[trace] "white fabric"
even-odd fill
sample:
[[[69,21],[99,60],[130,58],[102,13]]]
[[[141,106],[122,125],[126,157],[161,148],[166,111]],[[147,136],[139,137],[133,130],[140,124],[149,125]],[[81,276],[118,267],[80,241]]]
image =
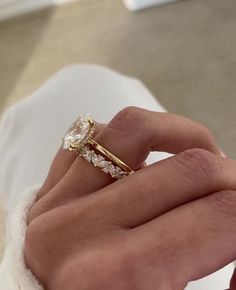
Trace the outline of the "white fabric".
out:
[[[22,257],[25,226],[24,218],[29,204],[33,199],[33,190],[31,201],[24,194],[25,189],[34,184],[41,184],[46,176],[52,159],[60,144],[62,136],[70,123],[81,113],[91,113],[98,122],[107,122],[121,109],[127,106],[133,105],[157,111],[165,111],[145,87],[137,80],[119,74],[108,69],[93,65],[73,65],[59,72],[30,97],[12,107],[4,114],[0,127],[0,198],[6,208],[7,218],[6,228],[7,232],[5,254],[0,269],[0,290],[19,290],[19,285],[15,281],[21,282],[21,290],[35,290],[40,288],[36,281],[28,274],[24,266]],[[211,276],[191,284],[187,289],[192,290],[198,289],[219,290],[227,288],[233,265],[229,266]],[[149,163],[166,157],[168,155],[161,153],[151,154]],[[23,211],[23,204],[26,208]],[[28,283],[33,283],[30,287]]]
[[[6,248],[4,256],[0,266],[0,290],[22,289],[23,290],[43,290],[36,278],[32,275],[31,271],[26,268],[24,261],[24,239],[27,226],[26,225],[26,219],[28,211],[33,203],[35,199],[39,187],[37,185],[28,189],[24,192],[22,200],[17,206],[17,208],[12,215],[10,219],[9,230],[9,236],[6,242]]]
[[[146,8],[157,5],[161,5],[170,3],[178,1],[179,0],[123,0],[126,6],[129,10],[138,10]]]

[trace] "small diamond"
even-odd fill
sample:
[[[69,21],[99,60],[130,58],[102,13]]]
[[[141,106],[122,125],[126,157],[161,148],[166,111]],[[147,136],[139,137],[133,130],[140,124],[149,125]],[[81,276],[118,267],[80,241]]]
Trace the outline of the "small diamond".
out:
[[[120,167],[116,166],[115,168],[115,172],[118,173],[122,171],[122,169]]]
[[[103,166],[102,170],[106,173],[108,173],[112,175],[112,177],[115,173],[115,169],[114,164],[113,166],[110,162],[106,161],[103,161],[104,168]]]
[[[83,153],[83,157],[89,162],[91,162],[92,158],[92,152],[88,150],[89,151],[87,151]]]
[[[105,172],[106,173],[110,172],[108,170],[108,168],[109,162],[104,159],[102,160],[98,163],[98,167],[102,169],[101,170]]]
[[[116,166],[115,169],[114,177],[118,178],[118,179],[123,177],[127,175],[125,171],[123,171],[120,167]]]
[[[103,166],[105,159],[103,156],[99,155],[98,154],[98,159],[97,166],[99,167],[103,167]]]
[[[94,152],[93,151],[91,158],[92,156],[92,161],[95,167],[96,166],[97,166],[99,162],[99,160],[98,155]]]
[[[101,160],[99,163],[99,167],[102,167],[100,168],[105,167],[107,166],[107,161],[105,161],[105,159]]]
[[[111,164],[108,166],[109,172],[111,175],[115,174],[115,166]]]
[[[106,161],[104,161],[103,165],[104,163],[104,168],[103,166],[102,171],[106,172],[104,173],[109,173],[109,168],[110,162]]]

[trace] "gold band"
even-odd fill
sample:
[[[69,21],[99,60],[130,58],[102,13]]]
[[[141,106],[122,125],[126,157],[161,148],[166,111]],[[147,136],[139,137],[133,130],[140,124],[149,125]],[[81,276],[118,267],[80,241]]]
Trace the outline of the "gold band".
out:
[[[107,158],[116,165],[118,166],[129,174],[133,173],[133,170],[126,164],[117,157],[110,152],[99,144],[94,140],[89,138],[88,143],[89,144],[99,152]]]

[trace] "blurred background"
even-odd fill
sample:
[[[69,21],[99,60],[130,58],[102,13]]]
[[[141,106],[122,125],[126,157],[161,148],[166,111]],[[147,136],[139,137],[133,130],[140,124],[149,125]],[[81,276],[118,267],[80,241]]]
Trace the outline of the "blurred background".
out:
[[[72,1],[60,0],[54,1],[56,5],[45,8],[46,0],[34,0],[34,11],[29,13],[32,0],[0,0],[0,111],[29,95],[58,70],[70,64],[79,63],[94,63],[104,65],[120,72],[140,79],[167,110],[176,113],[189,117],[204,124],[212,130],[221,148],[231,157],[236,157],[236,0],[185,0],[134,12],[127,10],[122,0],[77,0]],[[25,12],[17,16],[12,11],[12,7],[17,7],[18,13]]]

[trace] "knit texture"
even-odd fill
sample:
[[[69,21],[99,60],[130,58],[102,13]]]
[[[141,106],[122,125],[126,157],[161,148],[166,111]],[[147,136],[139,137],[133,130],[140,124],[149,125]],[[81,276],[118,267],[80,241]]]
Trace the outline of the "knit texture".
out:
[[[16,207],[12,215],[9,220],[9,222],[6,240],[6,246],[3,258],[0,267],[0,290],[43,290],[42,286],[39,283],[30,270],[26,268],[24,257],[24,243],[26,230],[27,228],[26,219],[28,212],[35,200],[39,187],[40,186],[36,185],[32,187],[27,189],[24,194],[24,197],[20,203]]]

